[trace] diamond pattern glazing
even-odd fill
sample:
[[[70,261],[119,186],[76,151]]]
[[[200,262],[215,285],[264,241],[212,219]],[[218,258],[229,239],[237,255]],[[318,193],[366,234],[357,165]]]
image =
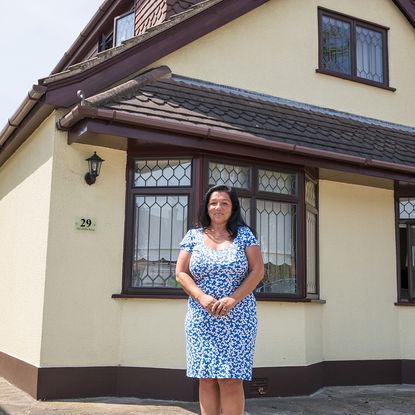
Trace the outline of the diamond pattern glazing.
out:
[[[135,163],[135,168],[134,183],[135,187],[172,187],[191,186],[191,159],[170,159],[168,160],[137,160]]]
[[[265,266],[265,275],[263,280],[257,290],[258,292],[275,293],[289,293],[294,294],[297,290],[296,267],[296,205],[287,203],[282,203],[273,201],[257,200],[257,231]]]
[[[238,197],[240,205],[242,218],[243,218],[245,222],[249,227],[250,223],[250,198]]]
[[[235,188],[248,189],[250,185],[250,168],[248,167],[228,164],[217,163],[215,162],[209,162],[209,185],[227,185]]]
[[[258,170],[258,190],[266,192],[291,195],[296,195],[296,175],[278,172],[267,170]]]
[[[187,227],[188,203],[188,196],[167,195],[163,196],[136,196],[135,205],[134,244],[132,286],[140,288],[179,288],[175,280],[175,266],[179,251],[179,244],[185,234]]]
[[[368,29],[364,27],[356,26],[356,63],[357,75],[358,77],[382,83],[383,81],[383,40],[382,35],[380,32]]]
[[[399,201],[399,218],[402,219],[415,219],[415,198],[400,198]]]
[[[305,197],[306,203],[310,204],[311,206],[316,207],[316,187],[315,183],[310,180],[306,180],[305,193]]]

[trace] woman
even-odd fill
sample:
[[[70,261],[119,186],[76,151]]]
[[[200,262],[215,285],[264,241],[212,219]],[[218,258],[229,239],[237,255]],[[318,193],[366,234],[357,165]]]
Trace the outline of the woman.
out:
[[[204,198],[200,218],[201,228],[189,230],[180,245],[181,249],[176,268],[176,279],[189,295],[188,311],[186,317],[187,373],[189,377],[199,378],[199,396],[202,415],[233,415],[242,415],[244,411],[244,401],[243,380],[251,380],[254,348],[257,328],[256,305],[253,291],[263,277],[264,269],[260,249],[254,236],[241,217],[239,202],[235,191],[227,186],[220,185],[210,188]]]

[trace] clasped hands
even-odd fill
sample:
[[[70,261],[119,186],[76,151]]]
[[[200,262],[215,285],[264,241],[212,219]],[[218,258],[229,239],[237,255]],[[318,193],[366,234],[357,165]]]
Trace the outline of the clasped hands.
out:
[[[237,301],[231,297],[224,297],[218,300],[212,296],[205,294],[199,299],[200,305],[213,316],[226,316],[232,308],[236,305]]]

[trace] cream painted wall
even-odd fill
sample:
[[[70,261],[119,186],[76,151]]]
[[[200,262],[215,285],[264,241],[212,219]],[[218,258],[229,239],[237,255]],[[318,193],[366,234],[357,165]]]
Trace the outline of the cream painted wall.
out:
[[[174,73],[268,94],[275,96],[407,125],[415,126],[415,121],[412,103],[415,92],[413,69],[415,65],[415,30],[391,0],[295,0],[272,0],[236,20],[169,55],[152,65],[153,67],[163,64],[168,65]],[[320,6],[389,27],[389,52],[390,86],[396,88],[395,92],[314,72],[318,66],[318,29],[317,8]]]
[[[397,359],[401,357],[400,350],[399,310],[394,304],[397,298],[396,287],[396,259],[393,192],[388,190],[328,181],[320,181],[320,203],[319,207],[320,229],[320,276],[321,298],[327,299],[322,315],[324,338],[324,360]]]
[[[123,243],[124,239],[125,177],[126,154],[120,151],[83,145],[67,145],[67,134],[56,130],[54,154],[50,225],[45,296],[45,308],[42,341],[41,366],[79,366],[118,365],[121,305],[110,296],[121,291]],[[101,174],[94,185],[90,186],[85,183],[84,176],[87,170],[86,158],[93,154],[95,150],[105,161],[102,166]],[[96,219],[96,232],[79,231],[75,229],[75,219],[84,216]]]
[[[111,299],[111,294],[120,291],[122,258],[124,177],[125,160],[123,153],[99,148],[99,153],[106,161],[103,166],[102,174],[94,186],[86,187],[83,182],[85,167],[84,160],[93,149],[86,146],[66,146],[63,135],[57,144],[55,173],[53,187],[50,241],[48,256],[48,273],[41,366],[80,366],[113,365],[185,369],[184,319],[186,310],[186,300],[135,299],[131,300]],[[321,296],[327,303],[321,304],[258,302],[259,327],[254,365],[258,367],[307,365],[326,360],[386,359],[413,358],[414,339],[410,329],[413,318],[412,310],[401,310],[394,305],[396,294],[393,192],[388,190],[322,180],[320,184],[320,268]],[[73,230],[74,216],[87,214],[97,218],[97,232],[84,234]],[[98,205],[97,200],[106,201]]]
[[[258,331],[254,362],[254,367],[291,366],[299,366],[308,365],[323,360],[322,354],[321,311],[323,304],[292,303],[276,302],[266,302],[258,301]]]
[[[0,351],[36,366],[40,364],[41,337],[47,249],[47,243],[51,186],[54,127],[54,117],[48,117],[33,134],[0,169],[0,335]]]
[[[136,299],[126,301],[122,299],[122,317],[120,341],[120,365],[127,366],[184,369],[186,365],[185,355],[184,322],[187,305],[187,300],[167,299],[160,300],[154,299]]]

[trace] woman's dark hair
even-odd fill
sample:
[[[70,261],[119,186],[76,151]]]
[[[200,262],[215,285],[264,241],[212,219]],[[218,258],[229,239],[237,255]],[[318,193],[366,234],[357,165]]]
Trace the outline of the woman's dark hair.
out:
[[[247,226],[241,215],[240,204],[235,190],[229,186],[223,185],[217,185],[210,188],[205,194],[203,199],[199,217],[200,225],[205,229],[209,227],[211,223],[211,220],[208,214],[208,204],[212,193],[217,192],[224,192],[228,194],[230,198],[232,205],[232,213],[227,223],[226,227],[230,234],[232,239],[236,237],[238,233],[238,228],[242,226]]]

